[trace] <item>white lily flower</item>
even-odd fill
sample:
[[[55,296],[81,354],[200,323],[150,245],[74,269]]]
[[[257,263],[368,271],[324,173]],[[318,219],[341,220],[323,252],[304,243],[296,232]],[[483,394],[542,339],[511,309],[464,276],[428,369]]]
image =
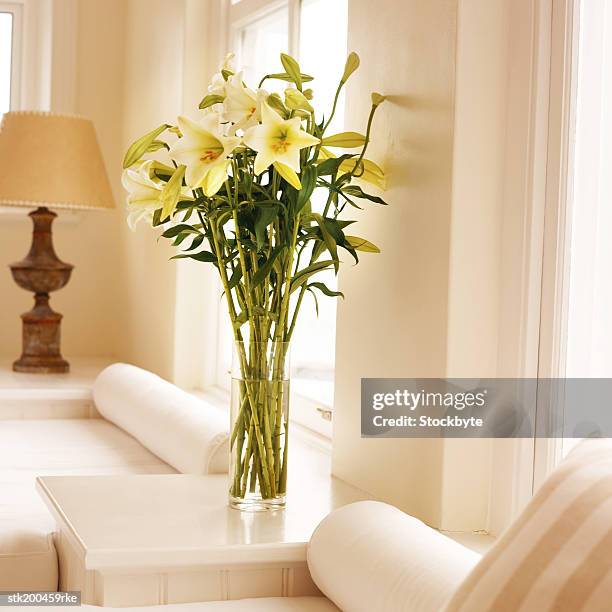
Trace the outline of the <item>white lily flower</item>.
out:
[[[289,167],[297,173],[300,169],[300,159],[299,152],[303,148],[318,144],[320,140],[301,129],[301,120],[298,116],[286,121],[265,102],[262,106],[262,124],[252,127],[244,133],[243,141],[246,145],[257,152],[254,169],[256,174],[260,174],[272,164],[278,162]]]
[[[224,97],[225,95],[225,87],[226,83],[221,73],[215,73],[212,78],[210,85],[208,87],[208,94],[216,95]]]
[[[221,71],[227,71],[234,72],[233,61],[235,54],[233,53],[228,53],[225,58],[218,72],[214,74],[208,89],[209,94],[225,96],[225,87],[226,83]]]
[[[254,91],[244,85],[243,78],[243,73],[239,72],[229,78],[225,85],[224,120],[233,124],[233,133],[240,129],[244,130],[259,123],[261,119],[261,107],[268,94],[263,90]]]
[[[235,71],[234,66],[235,53],[231,52],[227,53],[225,57],[221,66],[220,70],[232,71],[233,72]]]
[[[228,158],[232,152],[240,143],[240,138],[222,135],[219,128],[219,120],[217,115],[211,113],[198,123],[185,117],[178,117],[178,123],[182,136],[170,148],[169,155],[175,161],[186,166],[185,181],[192,188],[202,188],[206,196],[210,197],[216,193],[227,178]]]
[[[143,219],[147,219],[151,220],[155,210],[161,207],[160,199],[159,198],[163,185],[161,181],[156,181],[151,178],[151,167],[154,160],[148,160],[137,166],[125,169],[122,175],[122,185],[128,192],[127,203],[128,215],[127,219],[128,225],[133,232],[138,222]]]

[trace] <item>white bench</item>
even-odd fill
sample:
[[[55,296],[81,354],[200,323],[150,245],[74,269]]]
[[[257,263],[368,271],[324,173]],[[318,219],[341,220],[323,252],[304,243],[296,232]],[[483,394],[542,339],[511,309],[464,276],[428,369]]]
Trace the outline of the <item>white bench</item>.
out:
[[[33,590],[56,590],[58,583],[58,562],[52,536],[56,525],[35,489],[36,476],[54,475],[123,474],[216,473],[227,471],[227,420],[222,413],[150,373],[125,364],[116,364],[106,369],[98,376],[94,388],[97,409],[105,418],[35,420],[31,419],[0,420],[0,590],[26,589]]]

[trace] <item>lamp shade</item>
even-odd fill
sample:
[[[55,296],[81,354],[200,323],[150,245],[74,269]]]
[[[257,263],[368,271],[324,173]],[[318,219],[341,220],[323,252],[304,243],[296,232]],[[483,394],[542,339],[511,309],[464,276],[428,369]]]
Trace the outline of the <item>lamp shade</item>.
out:
[[[114,207],[114,201],[95,131],[93,123],[85,118],[43,112],[17,111],[4,114],[0,126],[0,205],[17,206],[30,208],[39,207],[76,209],[108,209]]]

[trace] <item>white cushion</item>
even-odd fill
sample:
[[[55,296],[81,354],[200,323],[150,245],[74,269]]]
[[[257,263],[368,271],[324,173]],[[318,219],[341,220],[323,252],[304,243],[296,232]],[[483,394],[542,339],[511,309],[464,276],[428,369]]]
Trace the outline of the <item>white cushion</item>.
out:
[[[118,363],[110,366],[101,372],[94,383],[93,394],[96,407],[103,416],[133,436],[152,452],[183,474],[227,473],[229,460],[228,441],[229,418],[222,411],[208,405],[161,378],[149,372],[128,364]]]
[[[53,518],[35,489],[35,478],[40,475],[93,474],[118,474],[135,473],[152,474],[175,473],[174,469],[162,461],[133,438],[114,425],[101,419],[70,419],[66,420],[36,420],[0,421],[0,590],[53,590],[57,588],[57,555],[50,536],[55,529]]]
[[[477,554],[427,526],[420,521],[389,505],[373,501],[364,501],[345,506],[333,512],[321,522],[312,536],[308,549],[308,564],[312,578],[321,591],[341,609],[352,612],[439,612],[481,557]]]
[[[601,612],[612,609],[612,439],[584,440],[546,480],[518,518],[497,541],[458,590],[447,607],[446,612],[461,612],[562,611]]]
[[[51,534],[45,534],[36,530],[32,531],[13,527],[9,529],[0,528],[0,591],[13,590],[31,590],[56,591],[58,584],[58,564],[57,557]]]

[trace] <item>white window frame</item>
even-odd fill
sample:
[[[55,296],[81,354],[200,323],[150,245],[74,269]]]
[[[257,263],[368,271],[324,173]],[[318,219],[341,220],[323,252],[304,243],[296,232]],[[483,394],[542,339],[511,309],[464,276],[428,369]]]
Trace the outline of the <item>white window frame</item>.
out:
[[[541,0],[532,2],[509,3],[510,52],[508,61],[507,108],[502,245],[503,258],[500,273],[504,281],[500,298],[498,376],[523,378],[554,377],[560,372],[562,349],[557,340],[566,314],[562,310],[566,261],[567,228],[565,218],[571,189],[567,169],[571,153],[571,129],[574,89],[571,72],[575,62],[577,25],[576,0]],[[493,440],[487,531],[496,534],[502,532],[522,510],[560,457],[561,445],[558,440],[538,439]]]
[[[12,31],[11,68],[10,103],[10,110],[16,110],[20,109],[21,99],[22,68],[23,46],[23,7],[21,2],[0,2],[0,12],[4,13],[8,13],[12,15]]]
[[[242,0],[236,3],[227,5],[227,12],[228,34],[225,43],[226,52],[228,52],[240,29],[283,7],[288,7],[289,19],[289,25],[288,50],[291,55],[297,56],[299,48],[300,16],[300,0]]]
[[[10,13],[12,17],[11,80],[10,87],[10,106],[9,110],[20,110],[22,107],[22,86],[24,66],[23,58],[24,54],[24,37],[23,1],[17,2],[0,2],[0,12],[5,13]],[[4,222],[16,220],[21,221],[28,214],[27,210],[6,206],[0,206],[0,215]]]
[[[548,153],[546,183],[545,220],[542,249],[542,271],[538,373],[539,378],[565,377],[566,334],[568,313],[567,306],[571,234],[570,224],[573,193],[571,162],[573,155],[576,97],[576,82],[574,70],[577,65],[579,26],[579,0],[565,0],[554,3],[552,17],[550,107],[549,114]],[[535,492],[561,459],[563,439],[537,438],[534,445],[533,491]],[[563,411],[557,406],[554,411],[548,411],[545,406],[537,406],[546,414],[559,414]]]

